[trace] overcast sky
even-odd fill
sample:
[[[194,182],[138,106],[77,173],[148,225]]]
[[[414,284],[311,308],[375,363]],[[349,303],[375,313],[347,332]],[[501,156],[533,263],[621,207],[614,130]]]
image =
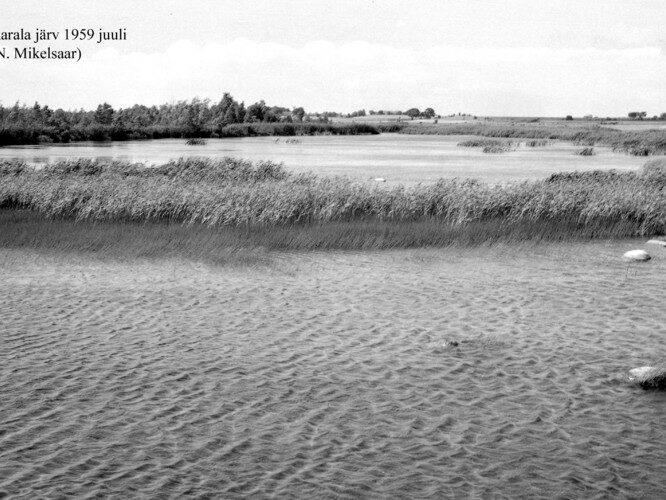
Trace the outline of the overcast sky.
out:
[[[121,108],[134,104],[158,104],[197,97],[219,100],[225,90],[247,104],[263,99],[270,105],[304,106],[307,111],[352,111],[358,109],[400,109],[433,107],[440,115],[461,112],[483,115],[561,116],[566,115],[626,116],[628,111],[647,111],[650,116],[666,112],[666,0],[584,0],[344,1],[193,1],[30,1],[0,0],[0,31],[78,28],[127,29],[127,41],[76,43],[84,53],[81,62],[0,59],[0,104],[11,105],[16,101],[47,104],[55,108],[91,108],[104,101]],[[73,43],[0,42],[0,47],[25,46],[71,48]]]

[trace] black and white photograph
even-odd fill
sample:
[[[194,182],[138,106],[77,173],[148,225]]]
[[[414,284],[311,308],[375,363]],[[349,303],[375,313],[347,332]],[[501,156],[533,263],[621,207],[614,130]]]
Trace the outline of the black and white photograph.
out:
[[[0,498],[15,499],[554,499],[666,499],[666,2],[661,0],[99,0],[0,0]]]

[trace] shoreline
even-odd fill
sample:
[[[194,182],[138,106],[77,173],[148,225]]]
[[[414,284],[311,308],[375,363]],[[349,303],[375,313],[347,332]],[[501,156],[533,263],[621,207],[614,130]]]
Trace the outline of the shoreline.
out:
[[[116,126],[96,124],[92,127],[72,129],[65,134],[52,128],[30,129],[0,127],[0,147],[23,145],[67,144],[74,142],[124,142],[133,140],[180,139],[215,139],[257,137],[288,137],[330,135],[341,135],[345,136],[390,134],[455,136],[462,135],[491,138],[547,140],[558,140],[584,146],[600,145],[610,147],[615,151],[635,156],[658,156],[666,154],[666,131],[656,128],[649,128],[639,131],[625,131],[602,125],[586,126],[578,124],[550,124],[515,122],[507,122],[498,120],[454,123],[377,122],[359,121],[346,122],[256,123],[234,123],[215,130],[198,130],[194,131],[172,126],[154,126],[139,128],[125,128]]]

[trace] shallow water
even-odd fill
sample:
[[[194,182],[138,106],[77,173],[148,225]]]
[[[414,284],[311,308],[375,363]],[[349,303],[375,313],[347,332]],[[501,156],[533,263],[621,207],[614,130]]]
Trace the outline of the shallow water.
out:
[[[530,148],[523,145],[516,150],[500,154],[485,154],[478,148],[457,147],[459,143],[469,136],[429,136],[390,134],[376,136],[312,136],[298,137],[299,143],[287,143],[285,138],[266,137],[231,139],[210,139],[205,146],[187,146],[184,140],[175,139],[98,143],[74,143],[62,145],[18,146],[0,148],[0,158],[18,158],[37,164],[76,158],[92,158],[113,159],[154,164],[189,156],[217,157],[232,156],[257,161],[270,160],[283,163],[288,169],[299,172],[312,171],[324,175],[345,175],[364,180],[380,177],[386,179],[389,184],[408,184],[433,182],[442,177],[474,177],[494,182],[544,178],[555,172],[600,169],[636,170],[643,165],[647,159],[614,152],[605,147],[595,147],[596,156],[585,157],[572,154],[581,147],[559,142],[547,147]]]
[[[180,261],[112,262],[80,256],[0,251],[0,494],[27,498],[64,496],[249,497],[349,498],[368,497],[438,498],[467,496],[546,497],[663,497],[666,492],[666,392],[642,390],[626,381],[626,370],[665,359],[666,317],[663,294],[666,278],[666,249],[652,248],[653,261],[628,268],[619,258],[625,250],[642,247],[642,241],[460,249],[276,254],[270,264],[253,267],[212,267]]]

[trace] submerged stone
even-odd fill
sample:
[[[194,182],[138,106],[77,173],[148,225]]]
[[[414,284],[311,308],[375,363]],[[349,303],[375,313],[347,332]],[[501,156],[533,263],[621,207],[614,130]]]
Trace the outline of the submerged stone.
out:
[[[665,240],[653,239],[646,242],[649,244],[653,244],[661,246],[666,247],[666,242]]]
[[[651,257],[646,251],[642,250],[631,250],[623,254],[623,260],[628,261],[647,261],[651,259]]]

